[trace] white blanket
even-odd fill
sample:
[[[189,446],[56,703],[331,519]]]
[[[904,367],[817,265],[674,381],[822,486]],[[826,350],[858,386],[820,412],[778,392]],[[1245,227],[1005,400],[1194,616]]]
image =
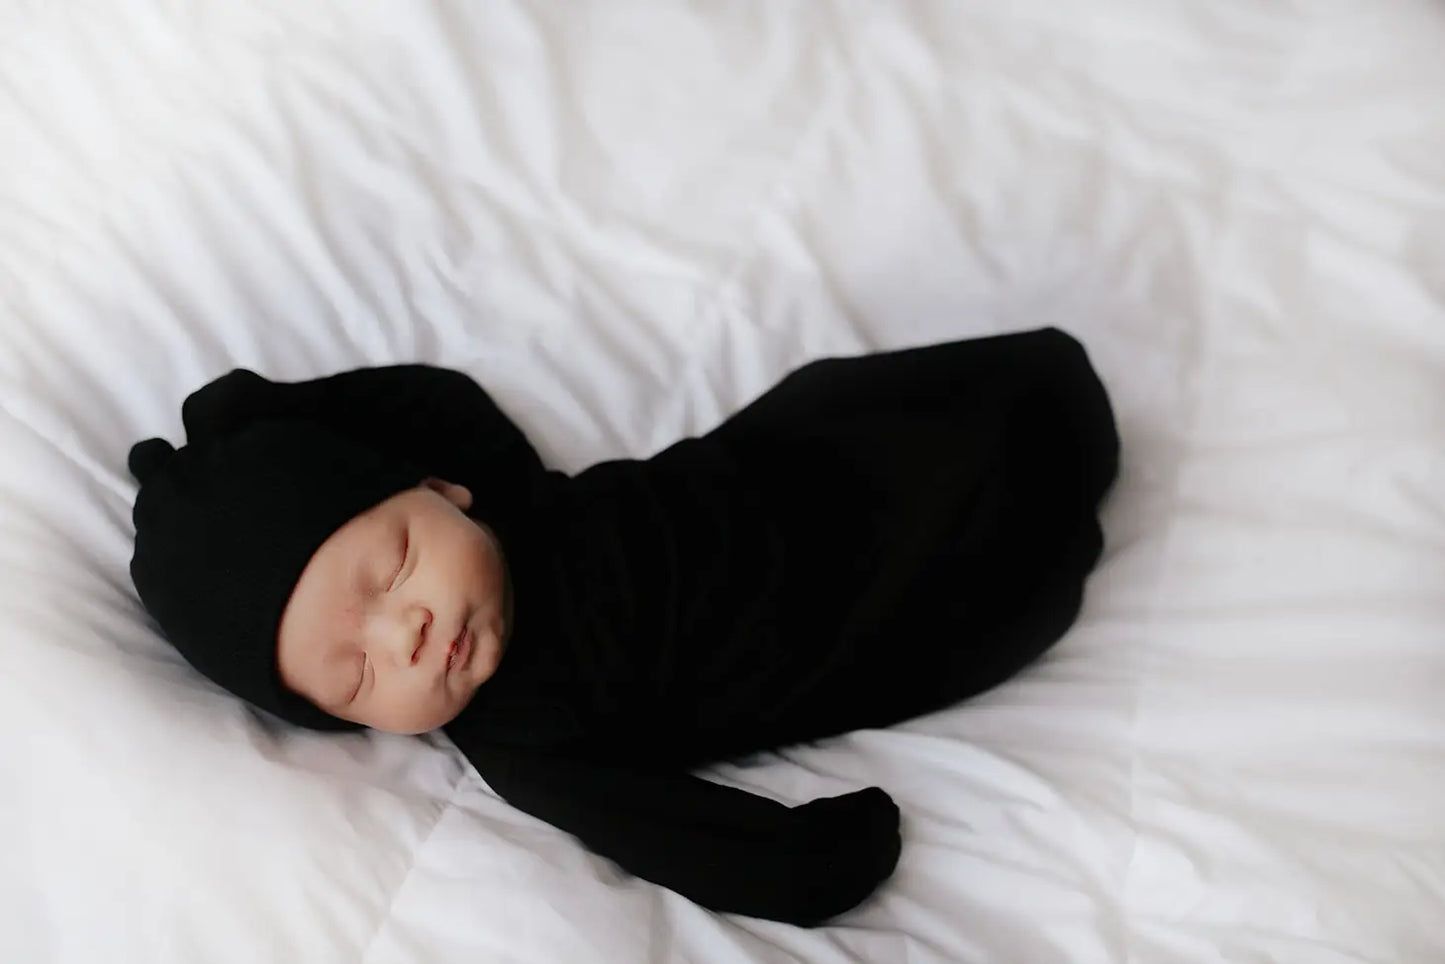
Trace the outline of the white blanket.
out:
[[[1445,165],[1445,8],[1432,0],[1168,0],[669,3],[518,0],[0,0],[0,872],[0,959],[9,962],[833,962],[1403,962],[1445,961]],[[443,739],[315,736],[273,728],[191,672],[145,622],[128,579],[131,442],[158,433],[180,442],[179,401],[236,364],[289,380],[361,365],[416,359],[466,369],[490,388],[558,467],[649,451],[711,425],[805,359],[1049,324],[1083,338],[1115,394],[1126,449],[1122,479],[1105,511],[1108,548],[1077,629],[1025,676],[967,705],[890,731],[865,732],[718,771],[794,801],[878,782],[901,801],[906,837],[899,873],[868,905],[816,932],[712,914],[634,878],[497,800]]]

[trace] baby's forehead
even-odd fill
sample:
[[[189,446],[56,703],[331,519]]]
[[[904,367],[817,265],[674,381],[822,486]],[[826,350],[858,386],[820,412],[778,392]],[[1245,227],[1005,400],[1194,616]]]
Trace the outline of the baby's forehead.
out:
[[[337,528],[315,551],[298,579],[298,588],[306,588],[313,582],[330,585],[339,579],[354,575],[358,568],[379,554],[389,553],[413,527],[409,524],[415,511],[410,498],[412,490],[406,490],[360,513]]]
[[[378,543],[389,537],[393,531],[405,524],[409,515],[407,493],[403,492],[396,495],[356,515],[339,527],[328,542],[342,543],[348,548],[371,543]]]
[[[397,528],[387,516],[362,516],[355,519],[336,533],[317,553],[315,561],[322,562],[332,569],[347,569],[364,560],[373,553],[381,551],[394,539],[393,532]]]

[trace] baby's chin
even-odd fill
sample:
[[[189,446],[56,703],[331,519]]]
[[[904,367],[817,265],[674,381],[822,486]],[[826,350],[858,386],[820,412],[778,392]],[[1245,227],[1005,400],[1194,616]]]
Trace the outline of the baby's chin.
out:
[[[444,697],[438,696],[411,700],[403,704],[395,704],[364,719],[353,720],[373,730],[399,735],[419,735],[439,730],[454,721],[471,701],[477,687],[463,687],[456,685],[458,681],[453,681],[453,688]]]
[[[457,718],[470,700],[469,696],[457,706],[427,715],[424,719],[415,719],[407,721],[379,721],[365,724],[372,730],[398,735],[413,736],[420,735],[438,730],[448,725]]]

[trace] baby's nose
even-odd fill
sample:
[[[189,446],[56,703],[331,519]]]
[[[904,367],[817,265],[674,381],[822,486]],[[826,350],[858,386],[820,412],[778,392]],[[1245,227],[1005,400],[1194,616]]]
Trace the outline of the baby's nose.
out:
[[[426,607],[416,606],[406,611],[398,621],[398,626],[395,636],[397,661],[414,665],[422,659],[424,650],[429,642],[429,635],[433,622],[433,615]]]

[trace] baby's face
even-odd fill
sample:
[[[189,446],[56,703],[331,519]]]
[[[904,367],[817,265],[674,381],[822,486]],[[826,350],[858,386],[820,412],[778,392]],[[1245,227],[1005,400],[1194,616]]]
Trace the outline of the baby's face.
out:
[[[472,499],[466,488],[433,480],[401,493],[349,521],[329,537],[307,564],[283,613],[278,634],[278,664],[283,684],[334,716],[380,730],[412,734],[436,729],[452,720],[498,667],[505,640],[506,576],[499,547],[490,533],[463,513]]]

